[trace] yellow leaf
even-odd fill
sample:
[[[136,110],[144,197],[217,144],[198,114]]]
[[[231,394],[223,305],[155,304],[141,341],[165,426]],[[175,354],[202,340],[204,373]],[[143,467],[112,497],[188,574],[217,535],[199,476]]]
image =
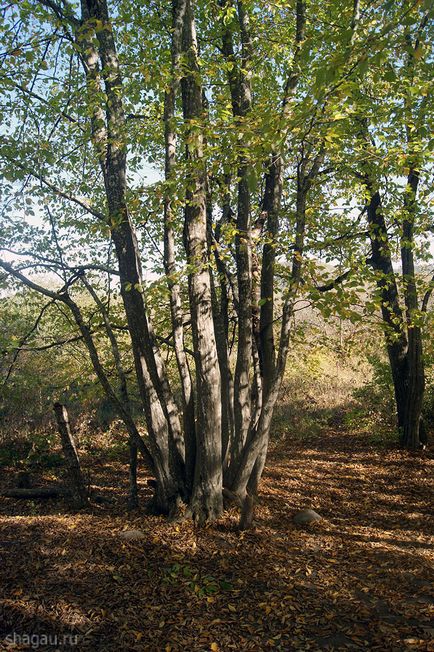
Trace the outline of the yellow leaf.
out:
[[[228,604],[228,609],[232,612],[236,612],[236,609],[235,605],[231,604]]]
[[[210,648],[212,652],[218,652],[219,648],[218,644],[216,642],[212,642]]]

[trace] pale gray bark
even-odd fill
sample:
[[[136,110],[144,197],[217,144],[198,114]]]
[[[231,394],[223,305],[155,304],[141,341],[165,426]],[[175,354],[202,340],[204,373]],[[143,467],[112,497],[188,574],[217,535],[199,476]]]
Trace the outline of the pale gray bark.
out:
[[[227,481],[231,483],[248,437],[251,420],[252,406],[253,318],[252,236],[251,213],[251,193],[249,184],[252,177],[252,165],[246,154],[250,146],[246,137],[241,144],[243,153],[239,154],[237,164],[238,187],[236,224],[237,228],[235,239],[238,298],[238,333],[237,352],[234,376],[234,435],[230,445]],[[238,2],[237,11],[239,30],[242,47],[239,58],[235,53],[232,30],[224,26],[222,32],[222,50],[226,60],[231,66],[227,73],[231,97],[232,111],[235,119],[244,119],[250,112],[252,103],[250,73],[252,47],[249,31],[248,15],[242,2]]]
[[[208,262],[206,199],[206,172],[203,157],[203,135],[192,129],[186,150],[187,176],[187,188],[184,220],[184,242],[189,268],[188,286],[194,348],[197,390],[197,417],[196,440],[197,450],[193,493],[191,503],[192,515],[200,524],[219,516],[223,508],[222,491],[221,416],[220,371],[216,345],[212,307],[211,284]],[[181,80],[183,113],[187,129],[191,120],[203,120],[202,90],[198,80],[197,43],[193,10],[193,3],[188,0],[178,0],[175,4],[177,15],[183,15],[183,33],[182,48],[186,64],[184,74]]]
[[[182,35],[185,6],[179,11],[173,7],[173,15],[171,55],[172,59],[171,82],[165,96],[164,114],[165,130],[165,177],[166,185],[164,201],[164,264],[170,295],[170,306],[173,341],[181,385],[185,447],[185,471],[187,490],[190,494],[192,488],[196,453],[194,395],[191,374],[185,349],[184,330],[184,317],[182,305],[180,284],[177,275],[175,256],[175,246],[174,223],[177,217],[172,205],[172,198],[175,191],[176,157],[175,109],[181,73],[180,68],[180,58],[182,47]]]
[[[179,485],[179,491],[184,494],[184,441],[177,407],[170,388],[144,300],[142,271],[135,232],[129,216],[126,195],[126,159],[125,118],[121,95],[122,82],[114,38],[110,25],[107,7],[105,0],[82,0],[83,25],[81,39],[85,38],[87,29],[89,38],[84,47],[85,64],[91,92],[95,92],[95,86],[103,83],[107,101],[104,108],[93,101],[93,142],[99,157],[104,180],[112,237],[118,258],[122,297],[132,342],[136,373],[144,405],[148,428],[151,436],[174,471],[174,477]],[[94,19],[100,20],[108,28],[97,30],[98,50],[93,47]]]
[[[299,163],[297,173],[296,222],[296,236],[292,263],[290,284],[286,291],[281,322],[281,328],[278,354],[273,376],[269,382],[266,394],[263,399],[263,405],[257,425],[244,448],[231,489],[241,496],[245,496],[248,486],[251,491],[256,491],[265,463],[273,414],[284,374],[289,347],[293,306],[297,296],[301,279],[306,228],[306,203],[308,194],[317,175],[324,155],[324,150],[322,146],[310,166],[308,159],[303,157]]]

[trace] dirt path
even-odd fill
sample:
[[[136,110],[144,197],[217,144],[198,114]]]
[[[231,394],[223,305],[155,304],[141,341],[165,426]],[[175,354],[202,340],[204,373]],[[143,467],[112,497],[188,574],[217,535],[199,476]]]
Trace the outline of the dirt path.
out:
[[[169,525],[162,519],[139,514],[125,515],[123,492],[127,483],[126,466],[100,465],[94,481],[113,502],[74,515],[59,501],[32,504],[0,498],[0,649],[28,649],[39,640],[41,649],[56,650],[43,636],[57,636],[57,648],[64,650],[115,652],[130,650],[177,652],[291,650],[391,650],[434,650],[433,606],[432,601],[434,540],[432,522],[429,518],[433,463],[427,452],[415,457],[397,451],[368,448],[361,439],[330,431],[311,444],[289,444],[273,451],[261,491],[254,530],[241,534],[236,531],[237,512],[228,512],[219,523],[205,531],[195,532],[190,524]],[[325,519],[309,529],[295,526],[291,516],[303,506],[314,507]],[[124,529],[139,528],[146,534],[144,540],[126,543],[118,535]],[[1,484],[10,482],[9,473],[4,474]],[[24,637],[39,634],[31,642]]]

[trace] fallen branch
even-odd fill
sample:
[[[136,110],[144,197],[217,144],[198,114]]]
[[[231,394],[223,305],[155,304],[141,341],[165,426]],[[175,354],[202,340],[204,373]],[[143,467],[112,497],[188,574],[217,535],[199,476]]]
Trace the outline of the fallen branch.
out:
[[[16,488],[2,491],[0,495],[4,497],[22,499],[41,499],[67,497],[70,496],[70,492],[66,489],[61,487],[40,487],[36,488]]]

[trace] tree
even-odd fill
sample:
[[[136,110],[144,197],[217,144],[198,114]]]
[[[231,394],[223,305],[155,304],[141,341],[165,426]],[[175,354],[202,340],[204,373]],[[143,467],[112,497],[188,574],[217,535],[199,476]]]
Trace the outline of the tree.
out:
[[[378,55],[372,24],[383,40],[416,6],[397,7],[390,19],[373,5],[361,11],[358,0],[343,9],[337,2],[320,8],[300,0],[280,6],[247,1],[206,3],[183,0],[148,5],[119,2],[114,8],[105,0],[82,0],[79,9],[74,3],[41,0],[10,5],[5,11],[3,71],[5,134],[0,154],[4,163],[4,207],[25,212],[9,215],[2,233],[4,246],[24,256],[24,265],[2,260],[0,265],[11,277],[69,309],[88,351],[95,373],[156,478],[155,509],[176,515],[181,501],[199,524],[217,518],[223,509],[223,491],[242,500],[257,492],[267,453],[273,413],[285,369],[295,303],[306,287],[307,277],[314,264],[308,256],[309,245],[323,227],[318,205],[327,164],[332,164],[337,110],[366,57]],[[117,278],[134,361],[135,377],[146,418],[147,440],[141,438],[128,403],[109,303],[96,295],[88,275],[96,272]],[[155,325],[155,311],[143,266],[161,242],[171,324],[164,344],[174,344],[179,380],[170,377]],[[84,285],[93,297],[109,343],[119,382],[113,383],[105,371],[94,335],[77,300],[77,288]],[[145,160],[164,161],[164,179],[145,191],[139,180]],[[29,257],[34,269],[55,269],[62,281],[54,290],[24,273]],[[35,203],[45,215],[47,230],[24,219]],[[188,363],[189,345],[195,366]]]
[[[423,7],[408,15],[399,27],[391,43],[390,56],[383,52],[366,77],[360,77],[360,85],[355,94],[357,108],[352,128],[357,137],[355,151],[357,159],[355,173],[365,202],[367,234],[370,242],[369,263],[372,267],[382,316],[384,333],[394,387],[401,444],[415,450],[426,443],[426,431],[421,417],[425,384],[422,334],[431,289],[424,279],[417,276],[416,259],[427,259],[423,238],[430,229],[429,215],[425,211],[430,203],[429,178],[432,156],[429,128],[433,117],[427,70],[429,56],[425,44],[432,34],[432,23],[429,9]],[[394,270],[394,253],[399,248],[401,275]],[[371,95],[374,89],[378,92],[374,102]],[[378,64],[386,67],[379,73]]]

